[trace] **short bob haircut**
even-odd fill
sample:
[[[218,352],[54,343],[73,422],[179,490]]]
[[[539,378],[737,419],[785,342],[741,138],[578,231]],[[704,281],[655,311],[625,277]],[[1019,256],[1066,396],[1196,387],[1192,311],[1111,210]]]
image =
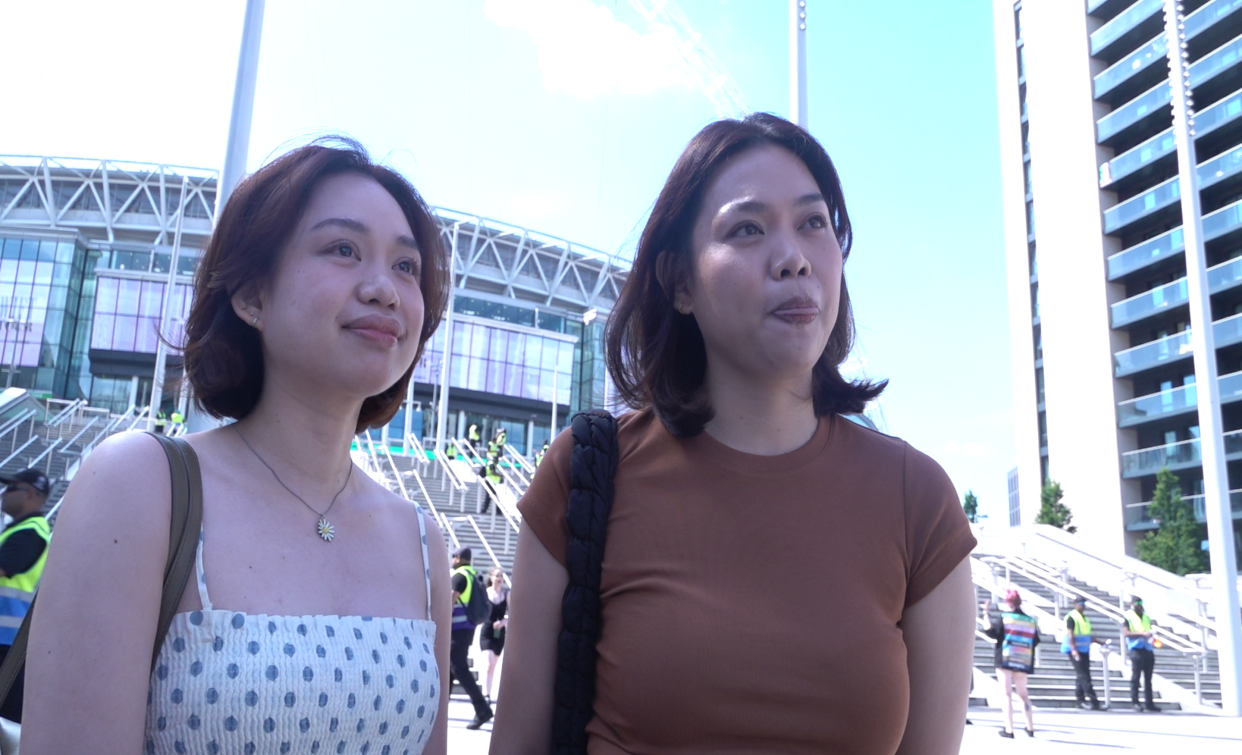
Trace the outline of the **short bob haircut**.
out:
[[[741,120],[730,119],[713,122],[697,134],[680,156],[656,202],[639,241],[632,269],[610,316],[606,333],[606,361],[621,400],[637,409],[651,408],[673,435],[684,437],[699,435],[715,413],[702,387],[708,365],[703,339],[695,317],[678,313],[673,303],[677,284],[691,274],[693,259],[692,232],[707,186],[730,159],[748,150],[769,145],[784,148],[804,162],[826,200],[834,231],[846,260],[852,244],[852,230],[837,172],[823,147],[804,129],[768,113],[755,113]],[[843,276],[837,320],[824,351],[811,373],[815,416],[859,412],[886,387],[887,382],[847,381],[838,369],[852,351],[854,328],[850,299]]]
[[[448,297],[448,273],[445,252],[434,216],[416,189],[396,171],[374,163],[360,143],[343,137],[325,137],[286,153],[239,183],[223,208],[195,275],[192,307],[186,324],[185,371],[198,406],[216,418],[242,419],[253,411],[263,390],[265,368],[260,333],[235,314],[230,299],[242,286],[262,286],[269,282],[281,254],[303,214],[318,183],[326,177],[350,172],[370,176],[386,190],[402,209],[417,243],[421,261],[420,287],[425,310],[417,354],[401,378],[386,390],[363,401],[357,421],[357,431],[386,424],[398,412],[416,363],[441,320]]]

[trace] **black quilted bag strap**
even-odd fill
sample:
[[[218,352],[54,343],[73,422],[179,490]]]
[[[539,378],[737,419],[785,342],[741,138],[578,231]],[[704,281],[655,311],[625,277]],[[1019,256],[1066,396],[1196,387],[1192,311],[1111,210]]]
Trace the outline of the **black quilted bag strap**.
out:
[[[563,625],[559,637],[553,721],[553,754],[558,755],[581,755],[587,752],[586,728],[593,715],[597,654],[596,645],[600,632],[600,582],[608,521],[614,498],[614,481],[619,459],[615,418],[604,410],[575,414],[571,424],[573,440],[567,520],[569,535],[566,556],[568,579],[562,602]]]

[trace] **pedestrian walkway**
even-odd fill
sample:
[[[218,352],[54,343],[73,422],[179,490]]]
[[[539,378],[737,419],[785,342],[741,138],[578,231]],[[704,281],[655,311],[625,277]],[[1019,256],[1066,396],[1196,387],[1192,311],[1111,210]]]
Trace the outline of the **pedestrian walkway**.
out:
[[[1238,719],[1171,712],[1156,714],[1140,714],[1121,711],[1099,713],[1036,709],[1036,735],[1032,740],[1020,730],[1012,742],[996,735],[1003,722],[1003,712],[990,709],[972,709],[969,715],[974,724],[966,727],[960,755],[1004,755],[1011,752],[1044,755],[1087,755],[1108,753],[1134,755],[1234,755],[1242,754],[1242,726]],[[466,730],[465,726],[475,714],[465,695],[458,695],[450,700],[449,712],[448,751],[454,755],[486,755],[490,743],[491,723],[477,731]]]
[[[1035,709],[1035,737],[1030,739],[1020,727],[1024,726],[1021,715],[1015,710],[1016,738],[1011,741],[1000,738],[997,733],[1003,725],[1004,715],[1002,711],[990,709],[972,709],[969,715],[974,725],[966,726],[961,755],[1003,755],[1008,752],[1028,752],[1043,755],[1106,753],[1127,753],[1135,755],[1237,755],[1242,752],[1242,726],[1238,719],[1173,712],[1142,714],[1125,711],[1090,712],[1059,709]]]

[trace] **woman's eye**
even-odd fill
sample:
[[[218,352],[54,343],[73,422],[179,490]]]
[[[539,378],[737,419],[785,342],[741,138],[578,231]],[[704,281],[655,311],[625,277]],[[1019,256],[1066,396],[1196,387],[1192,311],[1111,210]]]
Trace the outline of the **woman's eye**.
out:
[[[809,219],[808,224],[813,228],[819,229],[828,228],[827,219],[820,215],[816,215]]]
[[[419,268],[412,260],[406,259],[397,263],[396,268],[401,272],[408,274],[417,276],[419,272]]]
[[[752,222],[748,222],[739,226],[734,230],[733,235],[738,236],[751,236],[761,234],[762,232],[758,225]]]
[[[356,257],[356,251],[352,244],[338,244],[335,248],[336,254],[342,257]]]

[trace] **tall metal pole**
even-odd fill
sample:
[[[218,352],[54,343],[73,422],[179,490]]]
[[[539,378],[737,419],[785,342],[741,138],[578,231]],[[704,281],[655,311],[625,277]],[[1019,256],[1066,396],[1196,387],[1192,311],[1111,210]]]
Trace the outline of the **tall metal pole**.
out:
[[[1212,595],[1216,619],[1223,713],[1242,716],[1242,630],[1237,589],[1237,569],[1223,431],[1215,345],[1203,240],[1192,93],[1190,89],[1182,4],[1176,0],[1164,0],[1164,14],[1172,94],[1173,126],[1179,166],[1179,181],[1194,366],[1204,485],[1205,512],[1210,546]]]
[[[450,264],[449,268],[450,284],[450,292],[447,311],[443,325],[445,334],[444,349],[441,362],[440,393],[437,409],[437,422],[436,445],[437,450],[443,450],[446,442],[446,423],[448,407],[450,366],[452,356],[453,324],[456,284],[456,237],[450,243]]]
[[[790,118],[804,129],[808,128],[806,56],[806,22],[807,0],[790,0]]]
[[[557,433],[558,408],[557,385],[558,372],[554,369],[552,379],[552,396],[551,419],[551,428],[550,437],[555,438]]]
[[[230,194],[246,171],[257,78],[265,0],[247,0],[243,24],[242,35],[224,163],[217,184],[215,216],[217,222]],[[191,432],[203,431],[218,426],[220,422],[198,410],[194,402],[189,402],[185,413],[187,430]]]
[[[264,12],[265,0],[247,0],[225,158],[217,189],[217,215],[246,170],[254,105]]]
[[[153,376],[148,424],[149,428],[153,428],[162,401],[168,350],[165,340],[169,331],[171,310],[174,299],[182,235],[183,220],[188,190],[188,176],[183,176],[168,277],[162,303],[156,358]]]

